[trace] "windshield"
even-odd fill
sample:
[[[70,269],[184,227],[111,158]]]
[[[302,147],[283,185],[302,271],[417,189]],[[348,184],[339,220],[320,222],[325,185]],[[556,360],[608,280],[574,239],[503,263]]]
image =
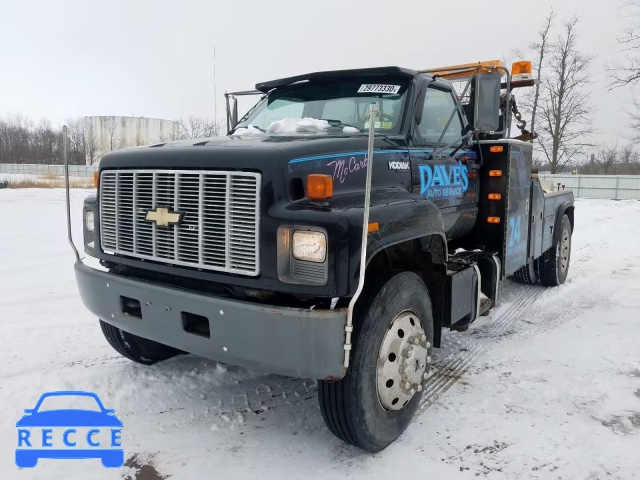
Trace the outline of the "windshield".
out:
[[[234,130],[235,134],[251,134],[261,132],[291,134],[315,133],[322,132],[356,135],[366,133],[369,128],[370,103],[377,102],[378,115],[374,127],[379,133],[394,134],[399,132],[408,84],[408,80],[404,77],[392,76],[369,76],[346,79],[337,78],[333,81],[321,82],[307,82],[279,88],[271,93],[242,118]]]

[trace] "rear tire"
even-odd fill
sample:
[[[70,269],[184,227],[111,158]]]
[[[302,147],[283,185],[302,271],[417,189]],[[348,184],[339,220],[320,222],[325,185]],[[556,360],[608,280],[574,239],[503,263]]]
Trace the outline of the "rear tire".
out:
[[[129,333],[100,320],[100,326],[104,336],[111,347],[124,357],[134,362],[146,365],[150,365],[177,355],[184,352],[172,347]]]
[[[571,248],[571,237],[572,233],[570,221],[567,215],[563,215],[559,228],[554,233],[554,242],[552,247],[539,258],[539,270],[541,283],[546,286],[558,286],[564,283],[567,277],[569,267]]]
[[[351,365],[343,379],[336,381],[318,381],[319,402],[324,421],[331,432],[341,440],[368,451],[377,452],[388,446],[407,428],[419,406],[433,352],[433,340],[434,332],[432,306],[427,288],[421,278],[413,272],[401,272],[393,276],[373,290],[360,301],[361,309],[354,319],[354,332]]]
[[[538,283],[538,276],[535,263],[529,263],[522,267],[513,274],[513,279],[519,283],[531,285]]]

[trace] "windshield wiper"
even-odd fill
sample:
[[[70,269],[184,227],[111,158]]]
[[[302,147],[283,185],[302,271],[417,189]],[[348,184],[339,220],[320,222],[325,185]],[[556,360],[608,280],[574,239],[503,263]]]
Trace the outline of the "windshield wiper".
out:
[[[258,130],[262,132],[262,133],[266,133],[268,131],[266,130],[261,128],[253,125],[241,126],[238,125],[232,129],[228,134],[228,135],[232,135],[239,129],[243,128],[248,129],[249,126]]]
[[[444,147],[441,151],[444,152],[448,149],[456,146],[453,150],[449,155],[449,157],[454,157],[457,152],[463,147],[467,146],[470,139],[474,132],[469,131],[458,140]],[[434,155],[436,152],[434,149]]]
[[[363,130],[353,125],[342,122],[341,120],[323,118],[319,120],[323,120],[329,123],[331,127],[337,127],[335,128],[344,127],[349,127],[354,128],[358,130],[362,134]]]

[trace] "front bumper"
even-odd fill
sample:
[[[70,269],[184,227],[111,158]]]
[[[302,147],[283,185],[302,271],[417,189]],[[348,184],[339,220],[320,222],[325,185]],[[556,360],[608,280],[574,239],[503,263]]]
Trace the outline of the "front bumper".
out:
[[[344,373],[344,335],[347,318],[346,309],[324,310],[312,310],[264,305],[198,293],[154,283],[120,276],[88,267],[78,261],[75,265],[76,278],[83,303],[94,314],[104,321],[130,333],[206,358],[255,370],[303,378],[341,378]],[[183,312],[208,318],[210,338],[185,331],[183,324]],[[142,319],[123,313],[123,297],[140,301]]]

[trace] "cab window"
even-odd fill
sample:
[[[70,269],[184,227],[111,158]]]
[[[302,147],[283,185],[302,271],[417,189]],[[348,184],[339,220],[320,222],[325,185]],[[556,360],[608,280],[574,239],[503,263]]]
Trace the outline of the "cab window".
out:
[[[444,146],[459,141],[462,135],[462,123],[451,91],[442,90],[434,88],[428,88],[426,92],[423,108],[422,117],[418,129],[422,144],[436,144],[442,135],[439,145]],[[455,108],[455,112],[451,121],[445,132],[445,126]]]

